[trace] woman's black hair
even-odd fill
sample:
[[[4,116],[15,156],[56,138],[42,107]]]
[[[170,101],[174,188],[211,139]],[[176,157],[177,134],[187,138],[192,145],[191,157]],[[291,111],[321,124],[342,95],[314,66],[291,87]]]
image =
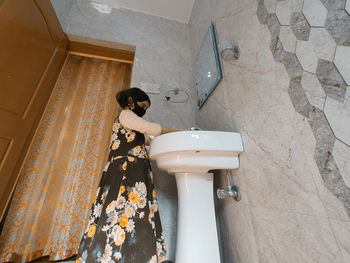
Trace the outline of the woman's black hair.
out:
[[[145,92],[140,89],[136,87],[132,87],[132,88],[118,92],[116,95],[116,99],[120,106],[124,108],[128,106],[129,102],[128,103],[128,98],[131,97],[135,103],[138,102],[144,101],[148,101],[151,104],[150,98],[149,97]]]

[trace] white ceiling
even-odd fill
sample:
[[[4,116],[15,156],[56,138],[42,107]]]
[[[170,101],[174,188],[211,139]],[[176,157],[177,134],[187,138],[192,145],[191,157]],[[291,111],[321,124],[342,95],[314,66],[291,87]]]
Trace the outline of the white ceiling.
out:
[[[95,2],[107,5],[111,7],[118,7],[125,8],[144,13],[157,16],[164,17],[170,19],[179,21],[184,23],[188,23],[191,15],[194,0],[91,0],[91,2]]]

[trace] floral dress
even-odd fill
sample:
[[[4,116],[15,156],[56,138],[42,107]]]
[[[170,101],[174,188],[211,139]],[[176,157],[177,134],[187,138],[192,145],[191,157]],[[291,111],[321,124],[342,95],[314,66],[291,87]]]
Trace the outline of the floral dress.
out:
[[[155,189],[153,183],[152,173],[145,145],[145,134],[123,127],[119,121],[119,115],[114,121],[108,161],[103,171],[101,180],[92,205],[89,222],[81,241],[76,262],[81,263],[89,262],[114,263],[157,263],[166,257],[166,249],[162,232]]]

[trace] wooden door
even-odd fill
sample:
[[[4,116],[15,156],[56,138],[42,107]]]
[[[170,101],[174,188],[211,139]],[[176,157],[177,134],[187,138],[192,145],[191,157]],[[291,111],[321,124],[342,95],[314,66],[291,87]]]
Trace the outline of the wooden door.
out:
[[[2,217],[10,197],[14,189],[24,159],[50,95],[68,53],[68,40],[61,27],[49,0],[0,0],[0,217]]]

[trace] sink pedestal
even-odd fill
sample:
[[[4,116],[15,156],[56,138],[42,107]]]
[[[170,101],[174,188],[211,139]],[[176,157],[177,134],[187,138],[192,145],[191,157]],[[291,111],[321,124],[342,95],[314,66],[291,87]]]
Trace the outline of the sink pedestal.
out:
[[[213,173],[175,173],[178,192],[178,218],[177,235],[176,262],[183,263],[220,263],[220,258],[216,223],[213,190]]]
[[[214,203],[213,174],[207,171],[215,170],[237,169],[239,166],[239,160],[238,155],[243,151],[243,147],[241,135],[236,132],[204,131],[180,131],[161,135],[157,137],[151,142],[150,149],[150,158],[156,161],[158,168],[166,171],[171,174],[175,174],[178,192],[178,223],[177,236],[176,263],[220,263],[220,255],[216,223]]]

